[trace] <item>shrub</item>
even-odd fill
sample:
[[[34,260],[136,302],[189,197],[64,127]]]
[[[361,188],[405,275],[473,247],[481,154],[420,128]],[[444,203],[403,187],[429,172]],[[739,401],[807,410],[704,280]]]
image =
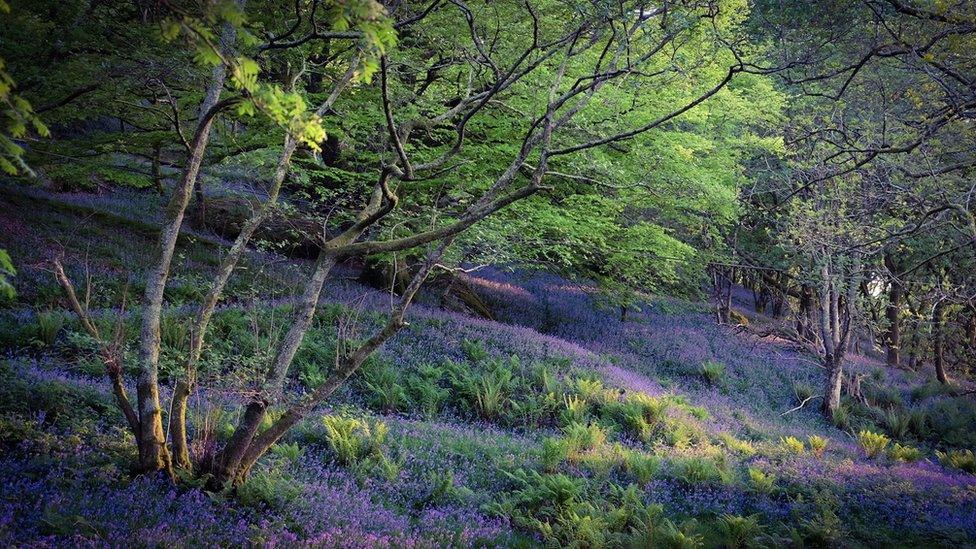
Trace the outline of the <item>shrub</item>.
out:
[[[750,486],[753,491],[763,494],[769,494],[773,492],[775,488],[775,476],[770,473],[767,473],[758,468],[750,467],[748,470],[749,480]]]
[[[805,447],[804,442],[793,436],[788,436],[786,437],[781,437],[780,441],[780,445],[787,453],[794,454],[803,454],[805,451]]]
[[[869,458],[874,458],[882,454],[890,442],[890,440],[887,436],[867,430],[863,430],[858,433],[857,438],[859,444]]]
[[[718,519],[718,528],[723,546],[729,549],[737,549],[751,547],[755,546],[758,539],[763,533],[763,529],[759,522],[758,514],[745,517],[737,515],[725,514]]]
[[[828,439],[817,435],[808,435],[808,442],[812,454],[819,458],[823,456],[828,444]]]
[[[896,442],[893,447],[889,451],[889,457],[894,460],[905,462],[915,462],[920,460],[924,457],[922,451],[917,448],[909,446],[904,446]]]
[[[725,365],[720,362],[708,360],[701,364],[701,374],[710,384],[715,385],[719,384],[724,381],[726,369]]]
[[[41,312],[36,315],[35,335],[37,340],[45,345],[50,346],[55,342],[58,335],[64,326],[65,322],[65,316],[58,311],[48,310],[50,311]]]
[[[936,455],[943,466],[953,468],[972,474],[976,474],[976,456],[972,451],[973,450],[951,450],[947,452],[936,451]]]
[[[326,431],[327,442],[340,463],[347,466],[356,464],[370,456],[379,456],[384,442],[388,433],[388,428],[384,422],[376,421],[371,425],[365,420],[339,415],[325,415],[323,421]]]

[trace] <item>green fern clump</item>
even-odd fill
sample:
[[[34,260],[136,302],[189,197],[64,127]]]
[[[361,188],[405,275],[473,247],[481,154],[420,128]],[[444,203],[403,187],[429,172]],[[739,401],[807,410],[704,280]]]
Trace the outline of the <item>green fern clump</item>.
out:
[[[881,455],[889,444],[890,440],[887,436],[867,430],[863,430],[858,433],[857,438],[859,444],[869,458],[874,458]]]
[[[279,443],[274,445],[271,449],[271,453],[277,457],[293,463],[299,461],[303,454],[303,450],[297,442],[291,443]]]
[[[186,319],[175,315],[162,315],[160,321],[160,337],[162,345],[170,350],[181,351],[187,348],[189,340],[189,324]]]
[[[776,479],[774,475],[754,467],[748,468],[749,484],[752,491],[763,494],[771,494],[775,489],[775,483]]]
[[[701,364],[700,371],[703,377],[712,385],[718,385],[724,381],[726,372],[726,367],[723,363],[711,360],[707,360]]]
[[[564,439],[551,437],[543,440],[540,460],[543,470],[549,473],[553,473],[557,471],[558,467],[567,459],[568,453],[568,446]]]
[[[673,464],[674,476],[687,484],[714,484],[726,482],[728,475],[721,465],[713,459],[700,456],[685,458],[678,458]]]
[[[807,401],[814,395],[815,390],[809,383],[798,381],[793,381],[793,390],[798,404],[801,404]]]
[[[326,439],[337,460],[342,464],[348,466],[357,464],[371,456],[379,456],[384,442],[388,434],[388,428],[385,423],[378,421],[371,423],[365,420],[341,415],[325,415],[322,420],[326,430]]]
[[[788,436],[786,437],[781,437],[780,442],[780,446],[786,453],[790,454],[799,455],[805,453],[805,444],[799,439],[792,436]]]
[[[763,528],[759,521],[759,515],[742,516],[729,514],[725,514],[719,518],[717,525],[721,540],[722,546],[731,549],[742,549],[756,546],[759,539],[763,534]]]
[[[910,430],[912,421],[911,416],[907,413],[902,413],[894,409],[890,409],[885,413],[883,422],[885,429],[893,438],[902,439],[907,435]]]
[[[483,341],[463,339],[461,342],[461,348],[466,357],[473,363],[480,363],[488,358],[488,354],[484,347]]]
[[[834,426],[842,430],[849,431],[851,427],[851,417],[849,408],[842,405],[834,409],[831,414],[831,420]]]
[[[748,441],[739,439],[728,433],[723,432],[718,435],[719,440],[729,449],[739,454],[747,457],[755,455],[757,451],[755,446]]]
[[[58,336],[65,324],[65,318],[63,314],[58,311],[50,310],[41,312],[36,315],[35,332],[35,337],[37,341],[44,345],[49,346],[54,344]]]
[[[586,424],[578,423],[574,423],[567,426],[564,430],[564,442],[566,446],[566,451],[567,459],[573,463],[578,463],[582,460],[584,453],[595,450],[605,444],[607,440],[607,433],[603,428],[594,423]]]
[[[562,424],[567,425],[585,421],[589,410],[589,405],[585,400],[574,394],[563,395],[563,408],[560,413]]]
[[[827,438],[816,435],[808,435],[808,442],[811,452],[815,457],[820,458],[824,455],[828,442]]]
[[[651,481],[657,474],[661,465],[661,458],[657,456],[648,454],[641,452],[634,451],[627,454],[625,460],[625,470],[634,477],[641,486],[645,485]]]
[[[371,405],[388,412],[393,412],[403,410],[408,407],[409,401],[404,384],[398,371],[390,364],[384,361],[374,361],[362,370],[362,383],[368,392]]]
[[[898,461],[911,463],[921,460],[924,456],[921,450],[917,448],[897,443],[895,443],[893,447],[889,450],[888,454],[891,459]]]
[[[577,545],[577,537],[591,538],[595,509],[583,502],[584,489],[583,480],[562,474],[544,474],[531,470],[519,469],[511,473],[504,473],[515,486],[513,490],[505,494],[498,500],[488,505],[487,510],[496,514],[509,517],[514,525],[534,532],[560,545]]]
[[[972,451],[973,450],[951,450],[947,452],[936,451],[936,455],[943,466],[960,470],[972,474],[976,475],[976,456]]]
[[[263,506],[278,507],[295,500],[302,493],[302,487],[298,482],[276,469],[253,471],[247,478],[245,482],[236,488],[237,500],[246,506],[257,507]]]
[[[594,378],[576,378],[573,384],[576,394],[585,401],[591,403],[598,403],[603,400],[604,392],[604,386],[601,380]]]
[[[661,426],[666,416],[667,404],[660,399],[639,392],[631,394],[626,400],[617,400],[605,401],[600,408],[600,414],[602,418],[609,420],[620,426],[621,430],[629,433],[637,439],[645,443],[650,442]]]
[[[909,427],[910,431],[919,438],[923,439],[929,436],[929,422],[927,410],[921,407],[916,407],[911,409],[907,412]]]
[[[441,380],[444,376],[444,368],[433,364],[424,364],[418,367],[418,372],[407,377],[408,398],[415,404],[423,416],[429,419],[434,417],[440,412],[450,393],[448,389],[440,385]]]

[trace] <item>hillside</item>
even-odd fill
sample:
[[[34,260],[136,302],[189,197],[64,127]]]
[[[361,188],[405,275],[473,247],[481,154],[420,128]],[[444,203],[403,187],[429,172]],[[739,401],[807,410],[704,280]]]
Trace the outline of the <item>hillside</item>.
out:
[[[140,545],[293,545],[372,547],[536,545],[739,546],[746,544],[906,545],[976,543],[976,476],[940,463],[934,452],[974,447],[972,397],[955,397],[928,383],[931,373],[891,370],[872,358],[855,357],[854,370],[865,374],[866,404],[851,404],[846,430],[828,425],[813,402],[791,412],[821,381],[814,360],[783,342],[716,324],[710,305],[651,297],[625,322],[599,306],[588,286],[545,274],[482,269],[464,276],[493,312],[495,321],[440,309],[433,289],[408,315],[409,327],[385,345],[348,386],[273,448],[235,495],[210,492],[191,478],[174,486],[159,478],[129,475],[134,452],[91,347],[63,303],[52,276],[41,262],[23,266],[17,280],[18,302],[3,312],[0,485],[0,539],[4,545],[120,545],[137,538]],[[116,278],[120,266],[131,268],[151,241],[152,204],[114,195],[67,196],[7,187],[0,196],[0,248],[41,258],[61,248],[92,277],[92,304],[109,324],[114,292],[141,282]],[[249,387],[232,380],[259,360],[288,308],[298,277],[309,264],[268,253],[251,253],[244,272],[213,321],[223,343],[206,353],[201,392],[189,409],[194,458],[201,459],[232,431],[233,417]],[[297,358],[287,391],[299,395],[320,383],[335,356],[335,328],[354,334],[377,324],[391,297],[354,281],[355,269],[327,286],[316,324]],[[187,231],[177,250],[182,272],[168,293],[163,326],[163,377],[185,347],[187,305],[214,267],[209,251],[225,244],[216,236]],[[872,458],[854,434],[866,429],[889,435],[892,442]],[[128,308],[125,330],[132,329],[138,308]],[[755,325],[771,322],[743,305]]]

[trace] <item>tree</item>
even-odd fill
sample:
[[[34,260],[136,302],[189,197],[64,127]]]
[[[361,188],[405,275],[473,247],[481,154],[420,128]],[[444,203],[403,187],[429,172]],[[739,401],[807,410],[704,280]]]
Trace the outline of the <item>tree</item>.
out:
[[[194,324],[191,357],[170,418],[171,445],[163,439],[158,370],[160,308],[175,243],[216,115],[234,106],[239,115],[259,113],[287,133],[271,187],[276,191],[292,166],[292,153],[301,142],[314,152],[296,173],[318,191],[314,182],[325,170],[316,154],[328,125],[365,143],[356,168],[370,175],[351,179],[338,211],[326,222],[321,249],[272,360],[254,382],[255,388],[231,440],[206,468],[223,485],[243,481],[253,465],[280,437],[337,389],[373,352],[405,325],[405,313],[429,273],[453,243],[478,223],[530,197],[544,197],[554,208],[580,192],[567,183],[593,187],[592,182],[571,176],[601,150],[639,143],[657,131],[677,126],[700,107],[720,97],[739,74],[768,72],[751,68],[742,61],[740,28],[747,10],[743,2],[723,2],[721,8],[690,2],[659,8],[631,2],[569,5],[557,2],[472,6],[459,1],[389,7],[365,0],[360,3],[296,5],[294,16],[286,19],[248,3],[267,31],[262,37],[251,33],[243,12],[225,4],[215,14],[190,12],[168,3],[160,21],[165,36],[186,40],[202,62],[225,65],[231,94],[201,116],[166,215],[155,264],[144,295],[137,407],[126,412],[139,445],[142,470],[169,470],[171,448],[180,467],[187,465],[182,409],[194,382],[194,357],[203,349],[206,321],[253,232],[244,230],[227,253]],[[291,364],[316,311],[322,286],[343,258],[425,249],[400,299],[381,329],[361,342],[348,341],[325,383],[296,401],[283,391]],[[628,283],[649,284],[655,279],[641,272],[640,256],[651,248],[680,254],[686,249],[650,221],[650,207],[631,219],[609,200],[576,198],[574,208],[595,206],[611,223],[606,229],[631,241],[601,249],[610,277],[619,272]],[[321,71],[291,73],[295,93],[259,79],[260,68],[286,59],[306,67],[337,50],[349,52],[351,43],[360,52],[343,55],[347,68],[315,112],[305,99],[320,94]],[[213,30],[229,23],[238,30],[238,53],[225,55]],[[263,431],[258,430],[272,404],[284,407],[284,414]],[[245,226],[257,228],[266,215],[262,206]],[[393,50],[390,29],[400,34],[400,46]],[[646,95],[649,86],[667,90],[660,96]],[[106,345],[106,365],[113,365],[112,345]],[[343,95],[344,88],[352,80],[363,83]],[[367,85],[363,72],[379,76]],[[59,276],[70,296],[71,281]],[[127,395],[117,390],[124,411]]]

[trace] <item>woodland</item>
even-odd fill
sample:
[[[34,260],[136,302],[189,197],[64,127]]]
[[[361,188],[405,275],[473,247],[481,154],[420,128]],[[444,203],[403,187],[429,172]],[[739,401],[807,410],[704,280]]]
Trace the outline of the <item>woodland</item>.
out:
[[[0,0],[0,544],[15,547],[107,546],[520,547],[976,547],[976,2],[961,0]]]

